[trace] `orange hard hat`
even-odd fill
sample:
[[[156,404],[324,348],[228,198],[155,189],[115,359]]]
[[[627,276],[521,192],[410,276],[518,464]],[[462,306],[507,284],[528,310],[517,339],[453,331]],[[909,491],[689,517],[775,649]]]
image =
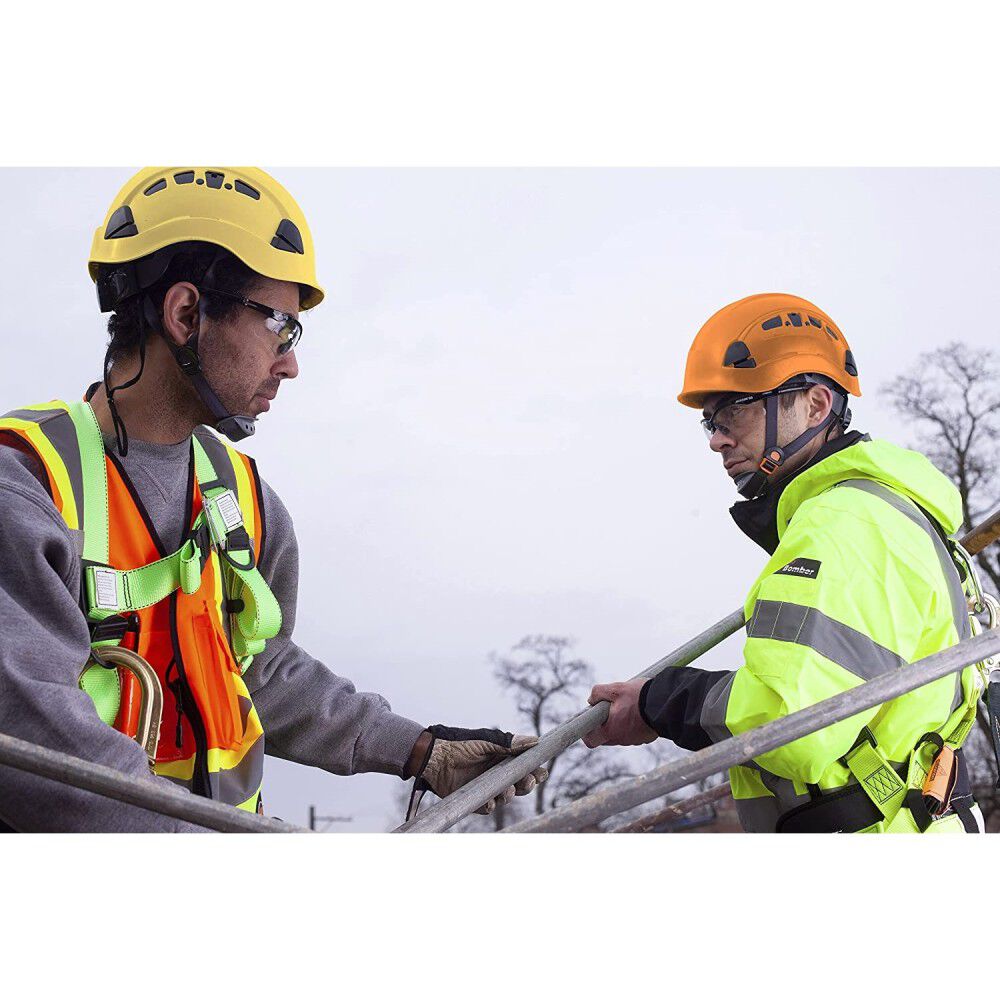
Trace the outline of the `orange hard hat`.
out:
[[[720,309],[699,330],[688,353],[683,388],[677,399],[684,405],[701,409],[707,396],[717,393],[755,394],[773,390],[795,376],[810,373],[826,376],[852,395],[861,396],[856,362],[844,336],[830,317],[807,300],[790,294],[766,293],[745,297]]]

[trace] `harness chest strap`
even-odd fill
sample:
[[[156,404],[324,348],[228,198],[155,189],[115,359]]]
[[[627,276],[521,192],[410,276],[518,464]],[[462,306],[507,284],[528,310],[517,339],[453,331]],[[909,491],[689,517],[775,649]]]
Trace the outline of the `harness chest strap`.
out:
[[[235,577],[238,589],[230,598],[236,608],[234,615],[236,625],[232,637],[234,652],[242,670],[246,669],[253,657],[263,650],[266,640],[275,637],[280,630],[282,618],[279,604],[256,566],[253,544],[245,529],[240,506],[234,494],[217,476],[208,454],[196,436],[194,442],[195,470],[203,500],[203,510],[199,522],[203,516],[214,547],[222,561],[224,574]]]

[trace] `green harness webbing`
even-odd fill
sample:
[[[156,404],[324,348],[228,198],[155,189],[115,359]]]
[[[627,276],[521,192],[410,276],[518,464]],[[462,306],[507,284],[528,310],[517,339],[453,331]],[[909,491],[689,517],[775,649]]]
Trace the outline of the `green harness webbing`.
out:
[[[256,566],[252,540],[246,531],[237,495],[220,480],[209,456],[197,437],[193,437],[195,470],[204,505],[181,549],[155,562],[126,571],[109,567],[109,524],[108,491],[104,446],[100,428],[89,402],[70,403],[68,409],[77,431],[84,488],[83,504],[82,601],[87,619],[94,627],[114,616],[126,615],[154,605],[179,589],[188,595],[197,591],[211,550],[215,550],[220,561],[231,624],[231,642],[234,656],[241,672],[245,672],[256,655],[263,651],[266,641],[278,635],[282,620],[279,604]],[[120,699],[118,673],[95,664],[85,670],[79,684],[93,699],[101,718],[111,725],[117,715]],[[118,645],[124,636],[103,638],[97,629],[92,634],[92,646]]]

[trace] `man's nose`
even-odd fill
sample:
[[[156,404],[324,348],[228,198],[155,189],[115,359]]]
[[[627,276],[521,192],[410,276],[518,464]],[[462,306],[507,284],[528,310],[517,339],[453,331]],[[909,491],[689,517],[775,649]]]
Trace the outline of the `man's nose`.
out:
[[[720,453],[725,447],[734,447],[736,443],[735,439],[720,428],[717,427],[709,439],[709,447],[715,452]]]
[[[293,379],[298,376],[299,370],[294,349],[278,356],[277,363],[273,369],[274,374],[281,378]]]

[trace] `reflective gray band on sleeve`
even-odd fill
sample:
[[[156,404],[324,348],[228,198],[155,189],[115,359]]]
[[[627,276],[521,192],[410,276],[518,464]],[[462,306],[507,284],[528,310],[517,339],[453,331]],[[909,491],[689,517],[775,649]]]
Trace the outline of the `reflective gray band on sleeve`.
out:
[[[906,665],[905,660],[862,633],[827,616],[815,608],[783,602],[758,600],[748,627],[748,638],[763,638],[789,642],[809,647],[863,680],[869,680]]]
[[[736,672],[726,672],[720,676],[719,682],[710,689],[702,705],[699,723],[713,742],[720,742],[734,735],[726,725],[726,719],[728,704]]]

